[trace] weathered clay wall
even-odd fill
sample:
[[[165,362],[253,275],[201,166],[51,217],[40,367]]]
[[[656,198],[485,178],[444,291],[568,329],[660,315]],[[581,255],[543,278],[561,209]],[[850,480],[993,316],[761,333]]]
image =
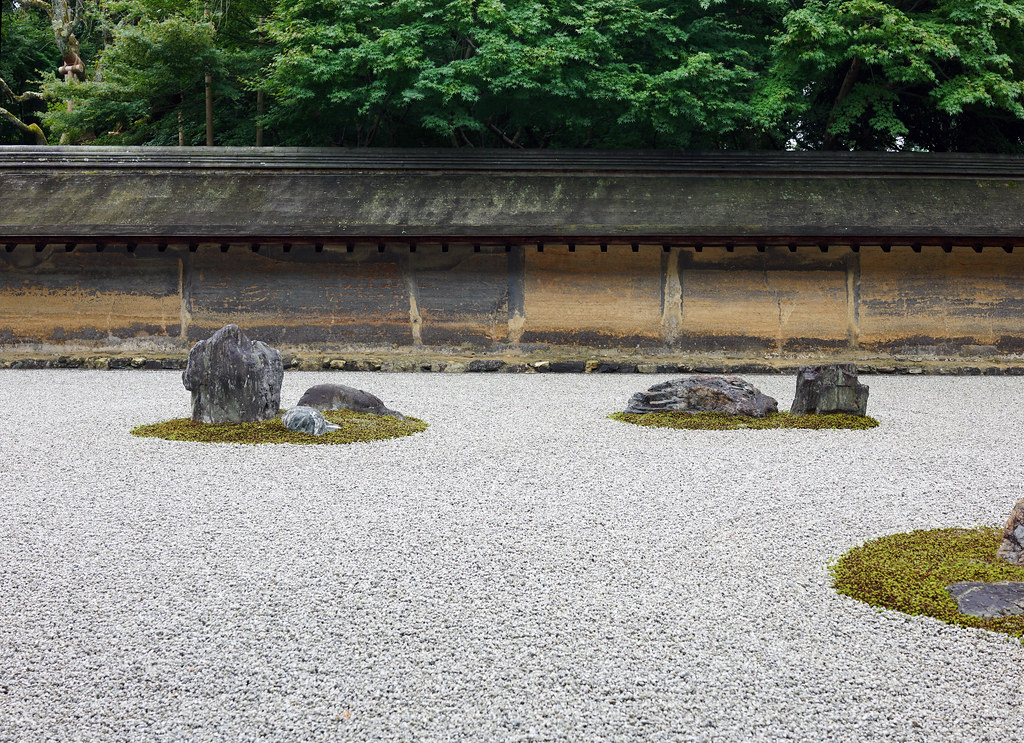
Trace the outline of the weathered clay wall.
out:
[[[776,354],[872,353],[945,353],[982,346],[1006,355],[1024,351],[1024,250],[951,246],[835,246],[791,249],[784,246],[672,247],[657,245],[437,245],[368,244],[312,246],[203,244],[189,245],[18,246],[0,250],[0,350],[183,350],[231,321],[272,344],[299,349],[457,348],[469,353],[496,354],[569,346],[602,349],[606,356],[619,352]]]
[[[0,253],[0,346],[7,347],[29,344],[81,345],[115,345],[134,339],[167,343],[180,339],[182,330],[181,264],[176,258],[144,249],[133,255],[114,246],[97,253],[96,246],[82,245],[69,254],[64,248],[46,247],[39,253],[31,246],[20,247],[9,253]]]

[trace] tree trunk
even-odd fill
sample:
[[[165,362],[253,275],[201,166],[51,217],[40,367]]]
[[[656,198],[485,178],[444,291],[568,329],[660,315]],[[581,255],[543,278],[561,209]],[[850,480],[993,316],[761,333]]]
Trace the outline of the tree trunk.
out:
[[[850,93],[858,75],[861,64],[861,58],[855,57],[852,61],[845,76],[838,93],[825,125],[825,129],[823,135],[822,148],[826,150],[834,149],[835,145],[835,135],[829,132],[829,130],[837,117],[840,106],[844,100]]]
[[[32,136],[38,145],[47,145],[48,143],[45,136],[40,127],[36,124],[26,124],[19,118],[4,108],[0,107],[0,119],[4,119],[10,122],[21,131]]]
[[[205,91],[206,125],[206,146],[210,147],[214,146],[213,120],[213,105],[212,74],[208,69],[205,74]],[[204,7],[204,17],[209,20],[210,14],[209,4]]]
[[[206,115],[206,146],[211,147],[214,145],[213,119],[213,104],[212,75],[208,70],[205,75]]]
[[[263,147],[263,128],[260,119],[264,112],[264,94],[262,90],[257,90],[257,113],[256,136],[255,147]]]

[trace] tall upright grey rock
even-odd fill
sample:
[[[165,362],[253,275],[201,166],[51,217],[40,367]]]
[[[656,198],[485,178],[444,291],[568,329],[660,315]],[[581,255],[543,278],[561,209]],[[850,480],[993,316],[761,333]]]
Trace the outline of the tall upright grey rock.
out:
[[[855,363],[807,366],[799,368],[796,386],[796,393],[790,412],[796,415],[843,413],[864,416],[866,412],[869,389],[867,385],[859,383]]]
[[[250,340],[237,325],[231,324],[222,328],[207,340],[197,342],[192,348],[182,377],[184,386],[192,393],[192,421],[207,423],[250,422],[272,419],[279,414],[283,366],[280,353],[263,342]]]

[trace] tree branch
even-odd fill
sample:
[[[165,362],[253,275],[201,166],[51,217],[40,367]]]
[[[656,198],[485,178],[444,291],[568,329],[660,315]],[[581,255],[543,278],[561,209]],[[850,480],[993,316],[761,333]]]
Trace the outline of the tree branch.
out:
[[[835,135],[828,132],[838,115],[840,106],[843,101],[849,94],[852,89],[858,75],[861,64],[861,57],[854,57],[847,71],[825,125],[822,145],[823,149],[828,150],[833,148],[835,141]]]
[[[36,144],[44,146],[48,144],[44,134],[41,129],[37,124],[33,124],[27,125],[16,116],[0,106],[0,119],[5,119],[9,121],[19,129],[24,132],[30,134],[35,138]]]
[[[489,122],[485,122],[486,126],[495,134],[500,137],[503,142],[510,147],[520,149],[524,148],[514,140],[509,138],[504,132],[492,123],[488,121]]]
[[[33,91],[29,91],[16,96],[13,92],[4,79],[0,76],[0,91],[5,92],[14,102],[23,102],[27,100],[44,100],[44,96],[40,93]]]
[[[51,4],[42,0],[19,0],[19,5],[23,6],[40,8],[44,10],[52,17],[53,10]]]

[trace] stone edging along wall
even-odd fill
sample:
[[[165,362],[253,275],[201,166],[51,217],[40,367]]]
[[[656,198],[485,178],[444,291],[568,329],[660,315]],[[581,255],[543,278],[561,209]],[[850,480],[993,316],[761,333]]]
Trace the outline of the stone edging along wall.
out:
[[[1024,250],[972,245],[670,246],[647,244],[442,245],[364,244],[290,245],[225,243],[189,245],[127,244],[19,245],[0,250],[0,366],[80,366],[98,368],[177,368],[191,344],[230,322],[279,348],[302,369],[465,370],[568,371],[789,371],[805,361],[855,360],[866,372],[1013,373],[1024,361]]]
[[[356,359],[286,356],[285,369],[292,371],[343,371],[428,373],[574,373],[689,374],[772,374],[795,375],[802,364],[773,364],[727,360],[721,363],[662,363],[583,359],[562,359],[527,362],[501,359],[450,359],[440,360],[382,357],[371,359]],[[100,356],[66,355],[54,357],[24,357],[0,359],[0,369],[30,370],[37,369],[85,369],[110,371],[153,370],[184,370],[187,356]],[[1024,364],[1003,363],[978,365],[966,361],[898,360],[895,365],[858,363],[858,373],[865,375],[1007,376],[1024,376]],[[834,361],[835,359],[804,359],[808,363]]]

